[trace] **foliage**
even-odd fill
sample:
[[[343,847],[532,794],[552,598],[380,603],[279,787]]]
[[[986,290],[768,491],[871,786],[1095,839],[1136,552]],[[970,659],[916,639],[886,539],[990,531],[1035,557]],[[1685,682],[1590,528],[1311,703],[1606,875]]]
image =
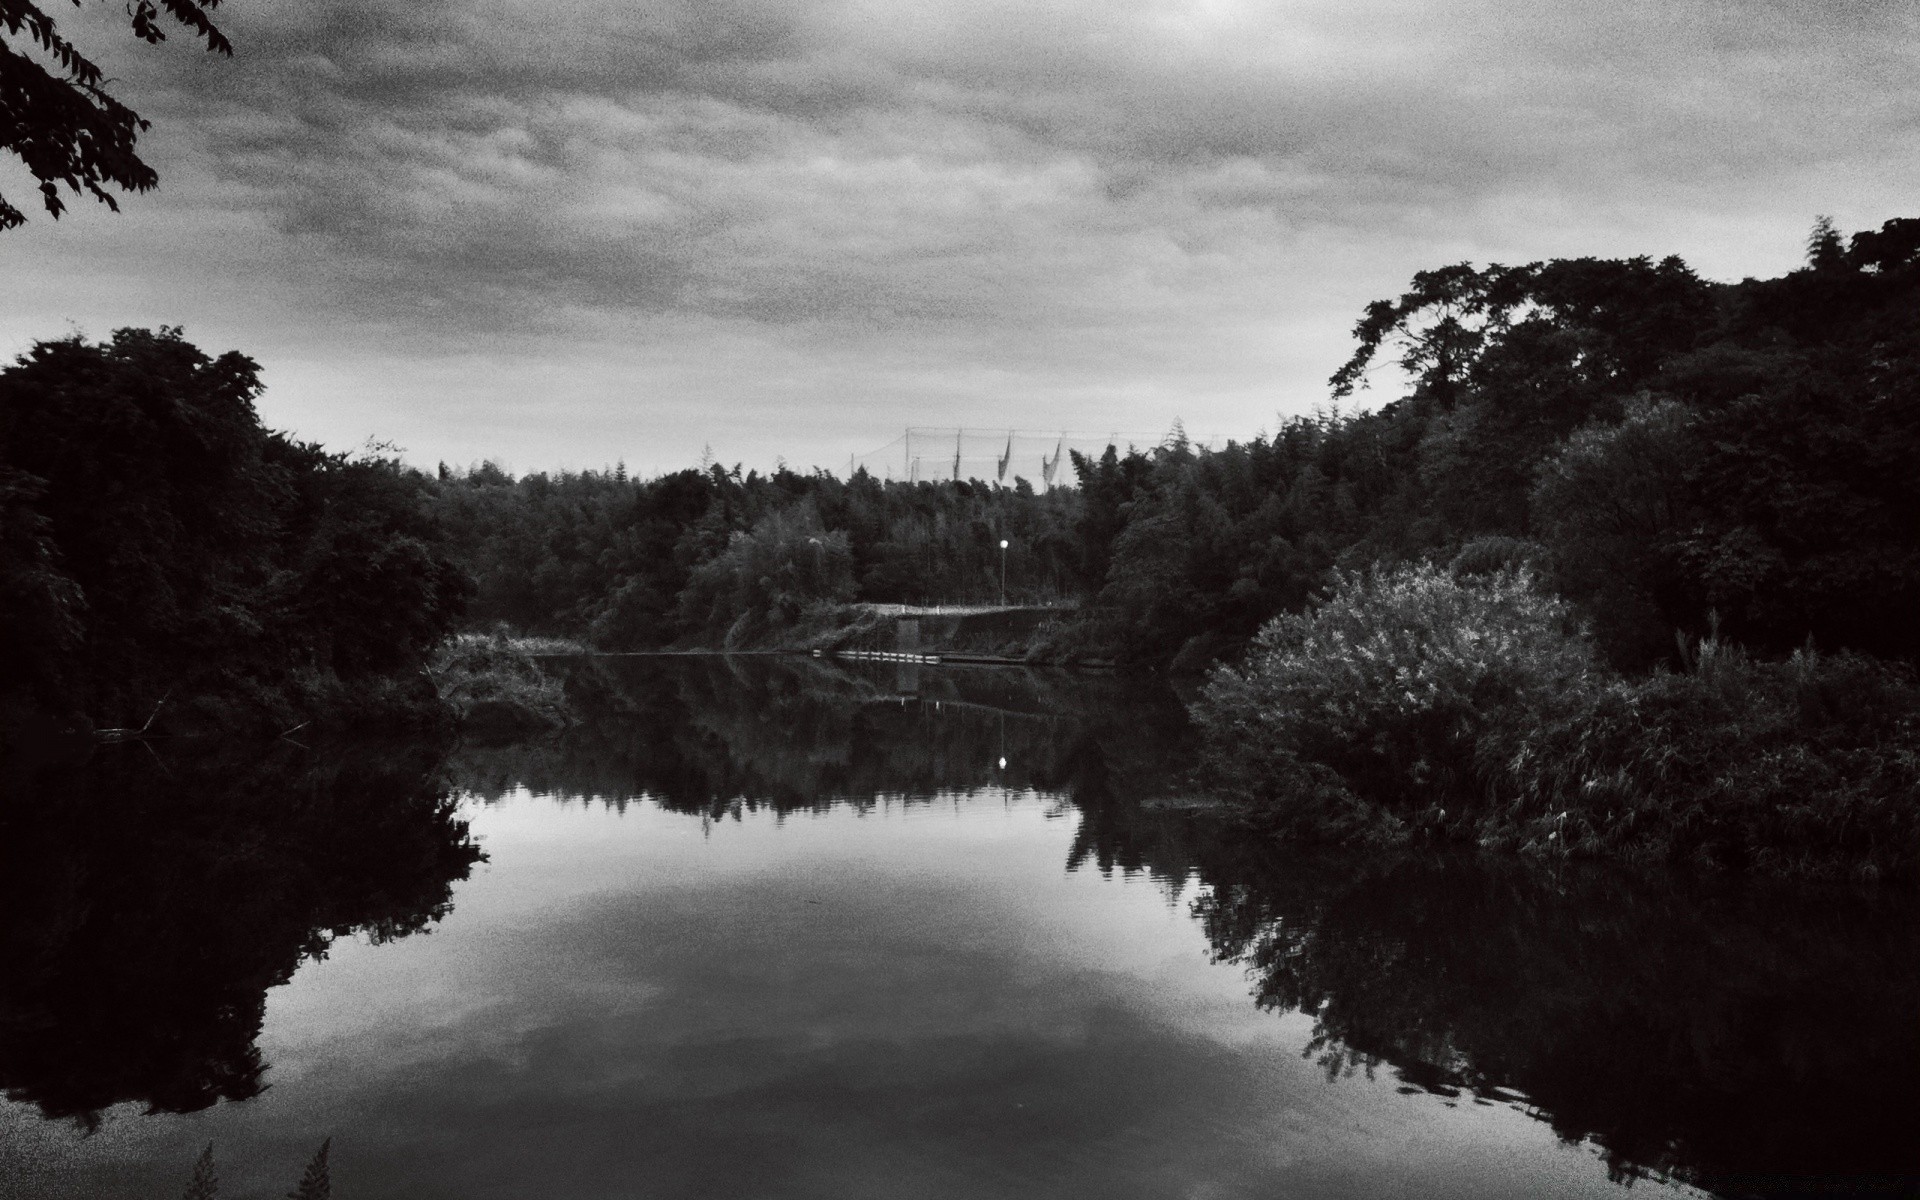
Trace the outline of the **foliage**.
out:
[[[1424,559],[1444,562],[1491,538],[1540,544],[1523,555],[1586,613],[1610,662],[1639,669],[1672,655],[1675,629],[1697,637],[1719,619],[1729,635],[1765,654],[1788,654],[1811,634],[1821,646],[1910,659],[1920,653],[1920,628],[1905,617],[1920,601],[1920,347],[1920,220],[1896,220],[1852,236],[1844,252],[1777,279],[1718,285],[1699,280],[1679,260],[1562,260],[1517,267],[1459,265],[1418,275],[1406,296],[1373,305],[1357,329],[1360,349],[1334,380],[1336,397],[1362,386],[1377,357],[1396,350],[1411,390],[1374,411],[1289,418],[1275,434],[1209,451],[1169,447],[1081,467],[1089,549],[1105,548],[1106,576],[1090,583],[1121,659],[1154,667],[1230,656],[1270,616],[1303,608],[1328,571]]]
[[[1452,793],[1472,790],[1475,750],[1490,729],[1530,724],[1577,703],[1594,683],[1593,652],[1566,603],[1537,589],[1530,573],[1506,571],[1462,580],[1429,565],[1340,574],[1328,595],[1309,612],[1280,616],[1261,629],[1243,666],[1215,669],[1197,713],[1213,741],[1268,780],[1294,775],[1309,789],[1329,770],[1362,798],[1397,813],[1431,805]]]
[[[1660,660],[1673,649],[1666,631],[1682,626],[1692,614],[1680,546],[1699,515],[1688,489],[1688,474],[1705,456],[1694,413],[1676,401],[1642,398],[1616,423],[1597,423],[1577,429],[1538,472],[1531,500],[1537,534],[1550,547],[1555,581],[1563,593],[1577,598],[1594,618],[1598,634],[1616,662],[1645,664]]]
[[[854,593],[850,539],[844,531],[827,532],[810,505],[801,504],[767,513],[748,531],[733,533],[725,549],[696,567],[678,601],[686,625],[719,636],[730,647],[756,628],[790,626],[810,604],[851,600]]]
[[[1418,833],[1552,856],[1623,856],[1800,875],[1907,875],[1920,866],[1920,687],[1908,669],[1856,656],[1798,652],[1785,662],[1760,662],[1713,638],[1688,646],[1690,670],[1625,678],[1598,665],[1566,602],[1539,591],[1525,571],[1458,580],[1429,566],[1341,576],[1332,593],[1307,614],[1282,616],[1263,629],[1243,667],[1216,669],[1195,712],[1214,747],[1215,771],[1227,786],[1262,801],[1286,834],[1336,840],[1393,841]]]
[[[795,603],[773,603],[773,575],[749,573],[733,538],[755,533],[771,514],[846,538],[854,600],[949,604],[995,598],[998,539],[1011,539],[1010,594],[1019,601],[1079,600],[1081,624],[1052,642],[1132,667],[1197,671],[1239,653],[1267,620],[1304,609],[1330,573],[1419,561],[1456,562],[1462,575],[1527,564],[1581,610],[1610,664],[1638,670],[1675,658],[1675,633],[1698,638],[1715,624],[1762,655],[1786,655],[1812,635],[1820,646],[1912,660],[1920,651],[1920,524],[1920,269],[1920,220],[1896,220],[1840,243],[1830,230],[1806,269],[1727,286],[1700,280],[1680,259],[1559,260],[1515,266],[1458,264],[1417,275],[1406,295],[1371,306],[1357,328],[1358,350],[1333,381],[1336,398],[1361,388],[1378,360],[1392,355],[1411,381],[1408,393],[1373,410],[1289,417],[1275,432],[1209,451],[1175,437],[1150,450],[1073,457],[1077,487],[1034,492],[967,481],[914,484],[707,468],[640,482],[615,473],[509,478],[492,467],[442,475],[434,501],[462,561],[482,584],[475,617],[620,648],[721,642],[729,629],[792,619]],[[785,590],[799,604],[842,588]]]
[[[1230,828],[1179,847],[1158,872],[1203,883],[1192,907],[1218,957],[1245,967],[1260,1005],[1312,1019],[1311,1052],[1327,1072],[1391,1070],[1401,1087],[1453,1103],[1510,1104],[1547,1123],[1565,1142],[1591,1144],[1619,1183],[1645,1176],[1680,1178],[1714,1195],[1804,1197],[1810,1178],[1828,1187],[1862,1186],[1912,1169],[1905,1098],[1920,1050],[1920,929],[1908,893],[1834,886],[1782,888],[1749,881],[1444,854],[1342,853],[1250,847]]]
[[[191,1178],[182,1200],[216,1200],[218,1193],[218,1183],[212,1145],[210,1141],[196,1162]]]
[[[1489,730],[1478,749],[1484,773],[1506,800],[1482,838],[1553,856],[1613,855],[1667,859],[1793,875],[1911,875],[1920,864],[1920,687],[1910,670],[1856,656],[1797,652],[1785,662],[1758,662],[1732,646],[1708,638],[1694,649],[1691,671],[1609,681],[1583,704],[1536,723],[1512,723]]]
[[[876,805],[885,797],[923,799],[983,788],[1071,792],[1078,802],[1132,811],[1141,799],[1171,792],[1191,765],[1192,729],[1177,699],[1163,689],[1142,688],[1108,674],[1018,670],[928,671],[888,664],[872,667],[803,656],[641,656],[578,658],[563,665],[577,721],[552,739],[483,745],[463,741],[450,764],[456,786],[492,799],[521,786],[539,793],[584,794],[616,807],[644,796],[667,810],[714,817],[765,807],[777,813],[822,811],[836,804]]]
[[[0,681],[0,710],[81,711],[102,724],[139,726],[164,696],[235,699],[209,720],[258,724],[257,713],[281,717],[289,697],[321,695],[328,680],[356,681],[415,672],[461,612],[469,584],[440,547],[441,534],[423,502],[426,480],[393,461],[329,453],[264,430],[252,405],[260,390],[257,365],[236,352],[209,359],[174,329],[120,331],[103,344],[75,338],[39,344],[0,373],[0,655],[19,666]],[[191,717],[193,705],[174,705],[168,720]]]
[[[108,80],[99,66],[59,33],[53,17],[31,0],[0,0],[0,32],[14,43],[0,42],[0,149],[18,156],[37,181],[45,209],[57,219],[65,207],[58,185],[64,183],[75,193],[86,191],[117,212],[118,203],[102,184],[143,192],[157,185],[157,174],[134,153],[137,137],[150,123],[107,93]],[[149,44],[166,40],[159,19],[161,9],[206,42],[209,51],[231,56],[233,46],[207,15],[220,0],[137,0],[126,8],[135,35]],[[25,223],[21,210],[0,196],[0,231]]]
[[[288,1194],[289,1200],[328,1200],[331,1194],[328,1160],[331,1139],[327,1138],[308,1165],[294,1191]],[[210,1142],[198,1160],[183,1200],[217,1200],[218,1190],[212,1146]]]
[[[442,699],[452,706],[462,726],[479,733],[510,733],[559,728],[568,722],[569,712],[562,683],[545,672],[530,652],[499,631],[492,635],[464,634],[449,640],[436,651],[428,668]]]
[[[715,644],[745,616],[749,625],[788,622],[809,603],[838,597],[886,603],[989,602],[1000,595],[1000,539],[1009,540],[1007,594],[1013,601],[1053,600],[1073,593],[1079,575],[1072,529],[1078,494],[1065,488],[1037,495],[1021,481],[1008,488],[974,481],[885,483],[861,471],[848,481],[817,473],[687,470],[650,480],[630,479],[623,470],[512,477],[485,463],[465,473],[443,469],[432,493],[433,511],[449,534],[451,553],[479,584],[470,619],[479,628],[503,621],[522,631],[581,639],[610,650],[650,649],[688,640]]]

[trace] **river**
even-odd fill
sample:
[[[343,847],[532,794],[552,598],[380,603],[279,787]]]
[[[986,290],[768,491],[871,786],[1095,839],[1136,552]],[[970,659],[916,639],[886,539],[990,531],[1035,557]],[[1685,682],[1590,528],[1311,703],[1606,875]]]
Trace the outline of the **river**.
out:
[[[223,1198],[284,1196],[324,1138],[341,1200],[638,1197],[1266,1197],[1910,1194],[1920,1181],[1911,1092],[1920,1062],[1920,929],[1911,892],[1798,887],[1433,854],[1360,855],[1280,848],[1187,801],[1194,739],[1173,697],[1118,678],[982,668],[847,668],[813,659],[589,659],[562,664],[586,721],[563,737],[521,746],[126,744],[47,772],[0,813],[0,1197],[175,1198],[211,1143]]]

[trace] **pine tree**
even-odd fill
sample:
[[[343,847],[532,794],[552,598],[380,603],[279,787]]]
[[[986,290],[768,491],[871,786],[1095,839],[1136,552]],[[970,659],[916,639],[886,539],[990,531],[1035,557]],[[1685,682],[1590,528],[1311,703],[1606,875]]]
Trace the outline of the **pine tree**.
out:
[[[1844,245],[1831,217],[1822,214],[1817,219],[1807,241],[1807,257],[1809,265],[1817,269],[1834,267],[1843,264],[1845,259]]]
[[[217,1200],[217,1179],[211,1141],[196,1162],[191,1180],[183,1196],[183,1200]]]
[[[331,1138],[324,1141],[309,1164],[297,1188],[288,1195],[288,1200],[330,1200],[330,1179],[328,1161]]]

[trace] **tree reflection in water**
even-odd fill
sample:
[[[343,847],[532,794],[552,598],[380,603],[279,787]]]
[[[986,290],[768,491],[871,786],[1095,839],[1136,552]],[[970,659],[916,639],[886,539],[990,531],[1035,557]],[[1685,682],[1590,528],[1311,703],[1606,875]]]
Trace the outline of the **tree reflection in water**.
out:
[[[1658,879],[1603,870],[1547,871],[1516,863],[1415,857],[1369,864],[1303,855],[1226,853],[1204,855],[1198,870],[1209,887],[1194,907],[1218,956],[1247,965],[1261,1006],[1315,1014],[1315,1051],[1331,1071],[1388,1064],[1407,1085],[1460,1101],[1522,1100],[1563,1137],[1597,1142],[1616,1177],[1667,1174],[1728,1194],[1799,1194],[1806,1176],[1920,1175],[1909,1097],[1920,1063],[1920,949],[1909,895],[1755,888],[1724,881]]]
[[[1443,1102],[1521,1104],[1569,1140],[1593,1140],[1621,1180],[1651,1174],[1682,1178],[1728,1195],[1798,1194],[1809,1177],[1920,1177],[1907,1095],[1920,1071],[1920,928],[1910,892],[1796,888],[1603,869],[1547,869],[1514,860],[1431,854],[1371,858],[1280,848],[1232,820],[1170,803],[1187,794],[1193,740],[1177,701],[1132,681],[1028,671],[849,669],[806,659],[584,662],[570,680],[591,718],[563,739],[542,746],[462,751],[460,775],[492,797],[511,787],[622,804],[644,795],[671,810],[713,817],[765,806],[783,813],[1005,787],[1058,795],[1081,816],[1068,867],[1149,872],[1185,890],[1218,959],[1245,964],[1259,1005],[1314,1016],[1312,1054],[1332,1072],[1384,1068]]]
[[[304,958],[324,956],[333,938],[358,932],[384,942],[424,928],[448,910],[452,885],[480,858],[429,748],[242,747],[222,753],[188,743],[106,746],[87,759],[52,765],[7,780],[0,836],[0,1090],[53,1116],[96,1125],[104,1108],[133,1101],[155,1112],[186,1112],[259,1093],[265,1067],[256,1046],[268,988],[287,981]]]
[[[52,1115],[87,1120],[122,1100],[179,1112],[258,1093],[264,1068],[255,1045],[267,990],[349,930],[392,939],[433,922],[478,856],[441,774],[486,799],[516,788],[621,806],[641,798],[709,821],[761,808],[786,813],[1030,790],[1078,819],[1067,868],[1150,873],[1181,894],[1219,959],[1245,965],[1258,1004],[1313,1017],[1312,1054],[1331,1072],[1388,1070],[1442,1104],[1521,1104],[1568,1139],[1594,1141],[1620,1178],[1665,1173],[1728,1195],[1804,1193],[1797,1177],[1871,1174],[1920,1178],[1906,1095],[1920,1066],[1920,928],[1910,892],[1821,890],[1424,854],[1368,858],[1285,849],[1218,814],[1184,808],[1193,741],[1178,702],[1135,681],[1016,670],[851,670],[811,659],[591,660],[569,668],[569,691],[588,719],[555,740],[510,747],[463,747],[444,765],[432,749],[312,753],[291,747],[241,760],[121,745],[8,790],[0,835],[0,1087]]]
[[[782,813],[879,804],[884,797],[916,801],[986,788],[1147,798],[1172,789],[1188,763],[1192,732],[1173,695],[1108,677],[1016,669],[898,670],[890,664],[863,671],[829,661],[780,656],[579,660],[570,666],[567,689],[585,720],[552,741],[496,747],[465,746],[454,756],[455,778],[482,797],[497,798],[518,785],[540,794],[590,797],[617,806],[644,796],[672,811],[715,817],[767,808]]]

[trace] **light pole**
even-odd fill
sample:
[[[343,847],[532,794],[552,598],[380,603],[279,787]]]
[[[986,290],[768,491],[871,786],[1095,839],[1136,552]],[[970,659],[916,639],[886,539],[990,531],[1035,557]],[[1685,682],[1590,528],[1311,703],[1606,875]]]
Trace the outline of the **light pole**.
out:
[[[1004,538],[999,541],[1001,553],[1001,572],[1000,603],[1003,608],[1006,604],[1006,576],[1008,540]]]

